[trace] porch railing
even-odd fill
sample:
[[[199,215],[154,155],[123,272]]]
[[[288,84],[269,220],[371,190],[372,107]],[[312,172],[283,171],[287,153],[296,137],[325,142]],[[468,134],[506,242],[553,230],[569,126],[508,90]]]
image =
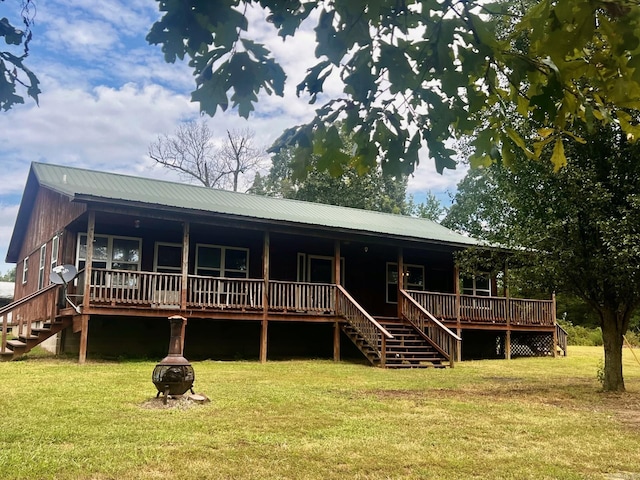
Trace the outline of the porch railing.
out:
[[[264,281],[260,279],[241,279],[195,276],[188,276],[187,306],[205,308],[225,308],[242,310],[263,308],[263,301]]]
[[[335,314],[336,311],[334,290],[336,285],[329,284],[274,281],[269,281],[269,309],[273,310],[288,311],[293,311],[317,313],[330,313]]]
[[[98,303],[153,306],[169,308],[179,308],[182,285],[182,278],[180,274],[119,270],[111,270],[94,268],[91,272],[90,296],[92,303]]]
[[[445,321],[454,322],[458,319],[458,297],[460,322],[495,324],[506,324],[508,320],[511,325],[542,326],[553,326],[555,322],[555,314],[552,300],[535,300],[499,297],[493,297],[451,294],[420,291],[406,291],[415,301],[434,316]]]
[[[401,309],[403,316],[417,327],[421,331],[426,335],[432,344],[450,363],[452,367],[458,356],[461,342],[461,338],[445,326],[407,292],[404,290],[400,290]]]
[[[5,353],[10,327],[13,335],[14,334],[30,337],[33,325],[38,322],[43,322],[51,320],[55,317],[57,310],[58,290],[58,285],[52,284],[34,293],[0,308],[0,319],[2,326],[0,349],[0,353]],[[17,328],[17,332],[13,331]]]
[[[363,309],[348,293],[341,285],[333,286],[336,290],[337,314],[343,316],[351,326],[357,330],[360,335],[379,357],[383,366],[385,363],[386,341],[394,337]]]

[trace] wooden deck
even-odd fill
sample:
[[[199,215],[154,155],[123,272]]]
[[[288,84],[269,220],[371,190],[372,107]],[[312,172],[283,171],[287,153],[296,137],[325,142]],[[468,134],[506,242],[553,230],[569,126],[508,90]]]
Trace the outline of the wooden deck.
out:
[[[59,289],[52,285],[31,296],[4,308],[0,313],[2,328],[2,353],[6,352],[11,330],[28,340],[36,322],[53,322],[60,317],[74,317],[74,331],[86,332],[86,323],[91,315],[146,316],[167,316],[178,314],[188,317],[234,320],[293,321],[321,322],[348,325],[348,333],[359,336],[357,340],[381,365],[385,364],[386,342],[394,337],[340,285],[252,279],[237,279],[151,272],[93,269],[89,283],[79,280],[75,286],[70,285],[70,294],[81,306],[81,315],[70,308],[59,308]],[[466,328],[505,331],[527,330],[554,333],[554,343],[562,333],[556,330],[554,301],[474,296],[432,292],[400,290],[400,319],[416,328],[434,348],[453,364],[460,351],[460,332]]]
[[[185,312],[235,312],[302,313],[309,315],[338,315],[337,285],[255,279],[237,279],[188,275],[185,283],[181,274],[173,274],[93,269],[87,309],[125,308],[160,310],[177,310]],[[447,326],[452,326],[503,329],[507,326],[551,330],[555,327],[555,306],[553,300],[542,300],[464,295],[419,291],[406,291],[411,298],[434,317]],[[186,289],[181,289],[184,282]]]

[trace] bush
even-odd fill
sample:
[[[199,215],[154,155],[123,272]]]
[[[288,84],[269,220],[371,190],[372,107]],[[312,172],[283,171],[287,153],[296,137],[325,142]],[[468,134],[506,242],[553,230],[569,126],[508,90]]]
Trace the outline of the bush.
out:
[[[558,323],[567,331],[568,337],[568,344],[578,346],[603,346],[602,333],[600,327],[590,328],[579,325],[573,325],[571,322],[559,320]]]
[[[602,332],[600,327],[592,328],[579,325],[574,325],[570,322],[561,320],[557,322],[567,331],[568,337],[568,344],[578,346],[603,346]],[[640,347],[640,333],[635,330],[630,330],[624,335],[630,345],[634,347]]]

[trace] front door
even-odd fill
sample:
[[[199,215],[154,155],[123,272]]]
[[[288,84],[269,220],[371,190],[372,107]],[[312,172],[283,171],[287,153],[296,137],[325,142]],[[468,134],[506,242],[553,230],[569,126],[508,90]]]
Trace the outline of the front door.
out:
[[[313,283],[323,283],[330,284],[334,283],[334,259],[331,257],[314,256],[308,255],[307,277],[306,281]]]

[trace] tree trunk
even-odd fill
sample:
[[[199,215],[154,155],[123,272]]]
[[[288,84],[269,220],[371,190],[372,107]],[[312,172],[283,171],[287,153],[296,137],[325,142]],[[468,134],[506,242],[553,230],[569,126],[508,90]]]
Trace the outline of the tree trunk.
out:
[[[622,368],[622,358],[623,336],[626,331],[625,325],[628,325],[628,319],[622,318],[626,315],[607,309],[601,312],[601,322],[605,356],[603,386],[603,391],[616,391],[620,392],[625,390]]]

